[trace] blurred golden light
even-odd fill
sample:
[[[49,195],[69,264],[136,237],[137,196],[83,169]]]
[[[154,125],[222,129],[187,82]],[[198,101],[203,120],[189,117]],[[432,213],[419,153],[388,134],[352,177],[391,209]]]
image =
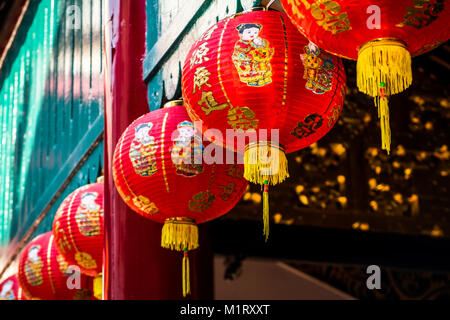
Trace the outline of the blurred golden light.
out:
[[[261,198],[262,198],[260,193],[252,193],[251,197],[252,201],[256,203],[260,203],[261,202]]]
[[[306,206],[309,205],[309,201],[307,196],[305,195],[300,195],[299,198],[300,202],[304,205]]]
[[[371,189],[375,189],[377,185],[377,182],[375,178],[370,178],[368,182],[370,190]]]
[[[341,196],[337,198],[338,202],[344,207],[345,207],[347,203],[347,198],[345,196]]]
[[[346,180],[345,176],[343,175],[339,175],[337,178],[338,183],[340,184],[344,184]]]
[[[339,156],[342,156],[346,151],[345,147],[340,143],[333,143],[329,145],[331,146],[330,147],[332,151],[332,152]]]
[[[296,193],[299,194],[302,192],[303,192],[304,188],[304,186],[302,185],[297,185],[295,189]]]
[[[281,213],[277,213],[273,215],[273,219],[276,224],[279,224],[281,222],[282,218],[282,214]]]
[[[369,224],[367,223],[361,223],[360,226],[360,230],[365,231],[369,230]]]
[[[395,193],[393,197],[395,201],[399,203],[403,203],[403,198],[402,194],[398,193]]]
[[[373,201],[370,201],[369,205],[374,211],[378,211],[378,203],[376,201],[372,200]]]
[[[397,146],[396,155],[400,156],[404,156],[406,154],[406,150],[405,149],[402,145],[399,145]]]
[[[251,198],[251,194],[250,192],[246,192],[243,197],[243,200],[246,201],[250,200]]]

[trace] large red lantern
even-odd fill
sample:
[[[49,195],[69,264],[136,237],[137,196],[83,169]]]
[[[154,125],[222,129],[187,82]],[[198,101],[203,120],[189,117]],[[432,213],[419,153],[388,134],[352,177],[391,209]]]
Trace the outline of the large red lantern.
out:
[[[380,119],[382,142],[382,149],[390,151],[391,134],[389,122],[388,96],[407,90],[412,81],[411,57],[424,53],[436,47],[450,38],[450,30],[448,22],[450,18],[449,0],[339,0],[328,1],[312,0],[281,0],[284,9],[293,22],[306,37],[325,50],[349,59],[357,60],[357,85],[360,91],[374,98]]]
[[[23,292],[22,288],[21,288],[18,280],[17,275],[12,275],[4,280],[4,281],[0,283],[0,300],[26,300],[24,296],[23,297]]]
[[[119,140],[115,150],[113,164],[113,175],[116,187],[121,196],[128,206],[141,215],[155,222],[163,223],[161,247],[184,251],[183,268],[183,296],[189,293],[189,275],[187,251],[198,248],[198,231],[196,225],[216,218],[231,210],[244,193],[247,183],[243,177],[243,166],[234,164],[228,165],[216,163],[206,164],[201,156],[207,146],[197,134],[193,124],[180,101],[168,103],[164,108],[148,113],[134,121],[125,131]]]
[[[101,288],[103,257],[103,248],[104,226],[103,203],[104,184],[101,177],[98,182],[78,188],[67,197],[63,201],[58,209],[53,222],[53,234],[55,239],[55,243],[58,250],[69,264],[76,265],[80,268],[81,272],[92,277],[96,277],[95,293],[96,297],[101,298],[101,292],[97,289]]]
[[[283,182],[288,176],[286,153],[294,152],[310,145],[328,133],[338,119],[342,108],[345,94],[345,74],[341,59],[325,52],[302,36],[291,23],[286,15],[275,11],[254,11],[234,15],[219,22],[206,31],[195,43],[187,55],[183,68],[182,81],[183,96],[191,118],[202,121],[204,135],[244,155],[245,172],[244,177],[251,182],[264,185],[264,233],[267,239],[269,230],[268,205],[268,185],[273,185]],[[240,145],[234,138],[229,136],[229,131],[240,137],[245,136],[249,139]],[[222,135],[213,134],[212,128],[221,130]]]
[[[92,299],[92,279],[80,273],[77,274],[73,272],[68,263],[58,251],[55,244],[52,232],[48,232],[35,237],[22,251],[19,260],[18,276],[20,285],[22,287],[24,296],[28,299],[53,300],[85,300]],[[73,279],[69,279],[72,275]]]

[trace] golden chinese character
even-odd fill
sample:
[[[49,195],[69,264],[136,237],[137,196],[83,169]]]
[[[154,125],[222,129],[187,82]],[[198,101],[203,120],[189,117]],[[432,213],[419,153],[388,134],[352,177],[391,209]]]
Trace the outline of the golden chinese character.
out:
[[[70,244],[67,239],[67,237],[64,230],[60,228],[60,221],[56,221],[55,226],[56,235],[57,241],[62,252],[62,253],[66,253],[66,249],[70,251],[72,248]]]
[[[96,262],[89,253],[85,252],[77,252],[75,256],[75,258],[78,264],[79,265],[84,268],[87,269],[95,269],[97,268],[97,264]]]
[[[198,67],[195,72],[194,77],[194,85],[193,92],[195,95],[196,89],[201,90],[201,87],[204,85],[210,87],[212,86],[208,83],[209,79],[209,76],[212,74],[205,68],[207,67]]]
[[[199,64],[204,62],[202,61],[209,61],[209,57],[206,56],[209,50],[210,49],[206,47],[207,43],[208,42],[204,42],[194,51],[190,60],[190,64],[191,68],[192,68],[194,64]]]
[[[316,0],[311,7],[311,13],[313,17],[317,20],[317,24],[327,31],[331,31],[332,34],[336,34],[347,30],[351,30],[350,22],[349,22],[347,12],[341,12],[341,8],[338,2],[332,1],[328,1],[324,2],[320,0]]]
[[[444,7],[443,1],[437,1],[434,4],[430,3],[430,0],[414,0],[414,7],[409,7],[406,9],[406,13],[404,17],[404,21],[396,25],[398,27],[410,26],[419,29],[430,24],[438,18],[438,14],[443,11]]]
[[[213,111],[221,110],[225,109],[228,105],[228,103],[224,103],[220,104],[216,101],[211,90],[206,92],[202,92],[202,96],[200,100],[198,101],[198,105],[200,105],[202,110],[204,111],[206,116],[210,114]],[[207,105],[204,107],[201,105]]]
[[[233,165],[228,166],[226,170],[226,174],[234,178],[240,179],[243,177],[244,171],[243,167],[241,167],[236,164],[231,164]]]
[[[223,192],[218,196],[222,198],[222,200],[227,201],[231,199],[231,196],[235,191],[236,184],[233,182],[229,182],[228,185],[223,186],[219,186],[220,189],[223,189]]]
[[[208,40],[210,39],[212,34],[218,27],[219,26],[215,25],[205,33],[201,39],[202,40]]]
[[[338,120],[339,114],[339,108],[337,107],[333,107],[332,110],[332,115],[329,117],[328,122],[328,128],[330,128],[333,124],[334,122]]]
[[[140,195],[141,196],[135,196],[133,199],[133,203],[141,210],[147,214],[152,215],[159,212],[159,210],[154,203],[144,196]]]
[[[235,130],[244,130],[242,131],[251,130],[256,130],[259,120],[255,119],[255,114],[250,108],[246,107],[236,107],[230,109],[227,116],[229,125]]]
[[[189,201],[189,210],[193,211],[202,212],[212,206],[213,201],[214,202],[215,198],[214,194],[210,193],[208,191],[204,192],[200,192],[194,195],[191,201]]]

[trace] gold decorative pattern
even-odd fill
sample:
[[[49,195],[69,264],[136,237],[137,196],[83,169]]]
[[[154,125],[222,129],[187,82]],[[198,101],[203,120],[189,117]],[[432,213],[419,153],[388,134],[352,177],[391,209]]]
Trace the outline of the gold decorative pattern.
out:
[[[89,253],[85,252],[77,252],[75,256],[75,259],[80,266],[86,269],[95,269],[97,268],[97,264],[96,262]]]
[[[403,22],[396,25],[396,27],[402,28],[405,26],[409,26],[417,29],[421,29],[431,24],[431,23],[439,18],[439,13],[441,13],[444,9],[445,4],[444,0],[436,0],[432,4],[430,0],[414,0],[414,7],[407,7]]]
[[[287,3],[291,6],[293,14],[299,19],[303,19],[306,17],[296,8],[302,5],[308,10],[310,10],[312,17],[316,19],[316,23],[320,26],[326,31],[330,32],[334,35],[352,29],[349,21],[347,12],[341,12],[341,8],[338,2],[327,0],[315,0],[312,4],[306,0],[288,0]]]
[[[53,294],[56,294],[53,282],[51,268],[51,256],[52,246],[54,239],[53,233],[50,237],[48,244],[47,253],[47,264],[49,280],[50,284]]]
[[[163,175],[166,189],[167,193],[170,193],[168,181],[166,173],[165,162],[165,149],[164,151],[165,134],[167,119],[169,115],[169,114],[167,111],[164,116],[161,132],[161,158]]]

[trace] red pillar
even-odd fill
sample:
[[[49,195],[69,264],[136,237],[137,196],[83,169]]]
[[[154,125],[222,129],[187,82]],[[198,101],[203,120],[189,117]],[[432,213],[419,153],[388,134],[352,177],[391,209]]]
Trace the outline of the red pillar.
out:
[[[126,299],[182,299],[181,274],[182,253],[160,248],[160,241],[162,225],[149,221],[130,210],[121,199],[114,186],[111,167],[114,148],[122,133],[131,122],[143,114],[149,111],[146,85],[143,81],[142,63],[145,53],[145,41],[146,19],[145,0],[110,0],[110,18],[112,18],[112,38],[114,43],[110,58],[111,80],[106,79],[105,130],[104,170],[105,174],[105,206],[104,298],[109,300]],[[213,271],[212,256],[207,227],[200,226],[200,249],[191,253],[191,299],[213,299]]]

